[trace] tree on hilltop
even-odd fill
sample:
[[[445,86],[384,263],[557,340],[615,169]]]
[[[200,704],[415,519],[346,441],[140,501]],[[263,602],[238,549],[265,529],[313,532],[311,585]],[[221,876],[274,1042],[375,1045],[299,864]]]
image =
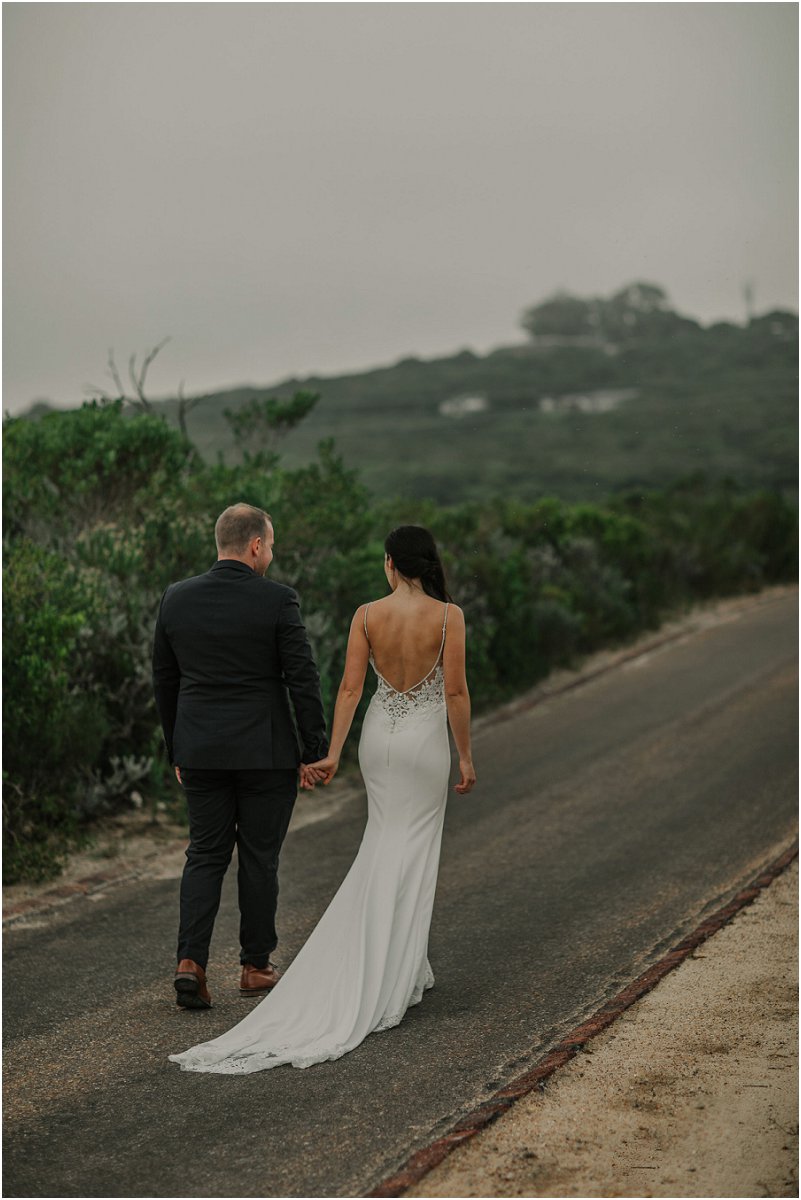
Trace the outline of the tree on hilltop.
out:
[[[535,341],[541,344],[560,343],[610,345],[615,346],[649,338],[664,338],[689,328],[700,328],[697,322],[680,316],[669,307],[667,294],[661,287],[647,282],[638,281],[627,285],[608,298],[599,297],[583,298],[575,296],[562,289],[553,294],[540,304],[529,308],[523,314],[521,325]]]

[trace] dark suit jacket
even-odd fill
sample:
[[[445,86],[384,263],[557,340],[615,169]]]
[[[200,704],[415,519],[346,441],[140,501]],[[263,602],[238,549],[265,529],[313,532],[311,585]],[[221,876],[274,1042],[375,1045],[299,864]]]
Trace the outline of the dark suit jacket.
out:
[[[154,694],[170,762],[180,767],[232,769],[289,768],[327,756],[328,748],[318,672],[301,618],[297,593],[289,586],[260,577],[247,565],[235,559],[218,560],[206,573],[169,585],[162,595],[155,630],[152,661]],[[290,712],[290,695],[302,744],[301,750]]]

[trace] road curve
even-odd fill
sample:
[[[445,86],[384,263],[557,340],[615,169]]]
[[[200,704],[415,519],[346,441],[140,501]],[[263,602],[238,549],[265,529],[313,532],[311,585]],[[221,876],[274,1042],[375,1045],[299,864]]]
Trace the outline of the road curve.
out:
[[[170,990],[178,896],[176,879],[138,880],[10,930],[4,937],[6,1196],[362,1196],[420,1146],[522,1070],[734,893],[794,838],[797,812],[797,591],[755,604],[522,712],[478,728],[474,750],[480,785],[466,798],[450,793],[429,952],[437,983],[396,1029],[376,1034],[343,1059],[301,1071],[287,1067],[242,1077],[181,1073],[165,1056],[229,1028],[254,1002],[238,996],[235,872],[229,871],[208,972],[216,1008],[205,1013],[177,1010]],[[330,819],[300,828],[287,840],[282,858],[278,963],[288,965],[331,898],[356,853],[365,819],[365,799],[359,795]]]

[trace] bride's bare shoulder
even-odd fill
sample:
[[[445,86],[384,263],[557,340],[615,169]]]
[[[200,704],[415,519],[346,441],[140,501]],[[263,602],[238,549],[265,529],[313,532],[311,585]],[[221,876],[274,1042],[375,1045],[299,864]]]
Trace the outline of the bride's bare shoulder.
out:
[[[367,601],[359,605],[355,611],[352,618],[352,625],[363,625],[368,618],[367,614],[369,608],[371,617],[376,608],[382,607],[384,602],[389,597],[381,597],[380,599]]]
[[[362,603],[356,610],[354,617],[354,621],[357,617],[362,618],[369,608],[371,614],[376,609],[381,609],[387,600],[391,599],[391,597],[383,597]]]

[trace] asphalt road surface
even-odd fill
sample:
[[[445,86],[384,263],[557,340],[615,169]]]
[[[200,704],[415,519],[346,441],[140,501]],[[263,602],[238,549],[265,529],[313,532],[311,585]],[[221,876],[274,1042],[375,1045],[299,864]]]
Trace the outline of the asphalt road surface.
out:
[[[287,1066],[242,1077],[183,1073],[166,1056],[227,1029],[255,1003],[239,996],[234,868],[229,871],[208,970],[215,1009],[193,1013],[176,1009],[172,984],[178,884],[176,879],[141,880],[69,905],[6,934],[4,983],[6,1105],[5,1195],[45,1197],[362,1196],[413,1152],[531,1062],[739,889],[795,836],[797,807],[797,593],[790,592],[673,643],[479,732],[474,747],[479,784],[467,798],[450,793],[429,951],[437,984],[395,1029],[372,1035],[343,1059],[301,1070]],[[278,963],[287,966],[333,895],[356,854],[365,819],[365,798],[357,796],[336,815],[289,834],[282,854]]]

